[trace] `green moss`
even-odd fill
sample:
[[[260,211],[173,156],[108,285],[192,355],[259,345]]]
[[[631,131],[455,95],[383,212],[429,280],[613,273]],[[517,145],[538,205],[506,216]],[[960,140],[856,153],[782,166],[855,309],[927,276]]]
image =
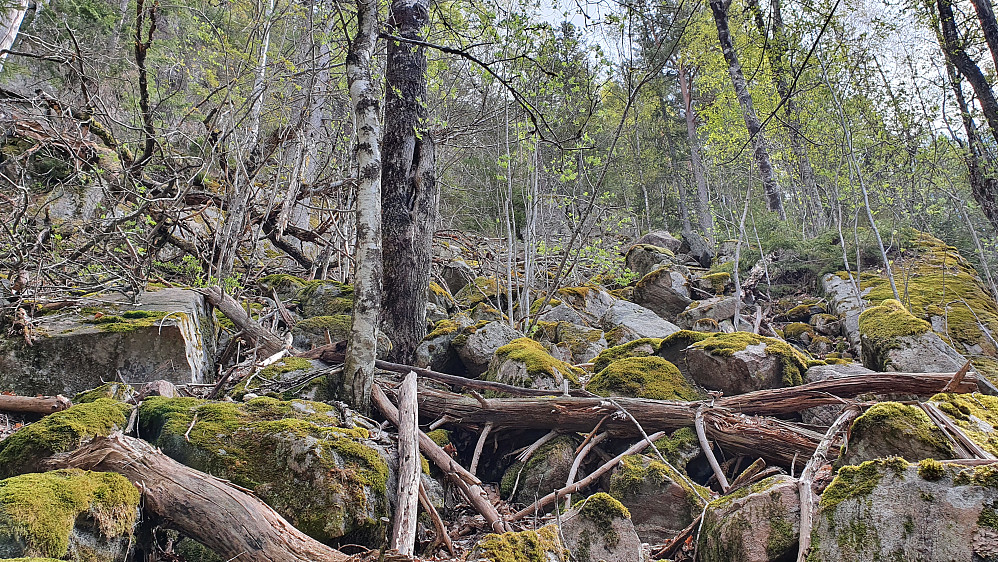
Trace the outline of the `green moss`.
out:
[[[944,477],[946,472],[945,467],[942,463],[931,458],[921,460],[918,464],[917,474],[923,479],[929,481],[937,481]]]
[[[951,444],[923,410],[917,406],[891,402],[880,402],[871,407],[853,422],[850,434],[855,438],[866,434],[875,439],[902,443],[913,440],[920,444],[919,449],[929,449],[937,452],[938,456],[949,458],[953,456],[954,452]]]
[[[587,385],[587,389],[602,395],[616,395],[663,400],[676,400],[691,401],[700,399],[702,395],[682,374],[677,367],[668,361],[656,356],[648,357],[628,357],[616,361],[593,377]]]
[[[974,485],[994,489],[998,489],[998,466],[991,465],[982,466],[960,470],[954,477],[954,484],[958,486],[967,485]]]
[[[495,278],[485,277],[478,277],[459,291],[454,297],[456,302],[464,308],[472,308],[480,302],[489,301],[493,301],[493,304],[500,305],[499,301],[506,293],[505,287],[500,287]]]
[[[72,400],[72,404],[81,404],[93,402],[102,398],[108,398],[114,400],[123,402],[128,400],[136,395],[135,389],[129,385],[122,383],[106,383],[96,388],[76,394]]]
[[[761,336],[748,332],[709,334],[692,345],[712,355],[725,357],[729,357],[751,345],[765,344],[765,353],[780,357],[783,369],[782,379],[784,386],[792,386],[802,384],[803,380],[803,375],[809,367],[810,358],[785,342],[777,339]]]
[[[296,291],[301,290],[308,282],[301,278],[290,274],[270,274],[259,279],[259,284],[266,289],[275,289],[282,292],[291,290]]]
[[[606,368],[613,362],[623,358],[653,355],[663,340],[659,338],[641,338],[627,343],[611,347],[599,353],[593,360],[593,370],[598,373]]]
[[[102,535],[109,538],[130,535],[137,519],[140,494],[137,488],[123,476],[115,473],[86,472],[75,468],[44,473],[27,474],[0,481],[0,536],[11,542],[24,544],[26,554],[32,556],[63,557],[67,554],[71,534],[78,517],[85,514],[93,519]]]
[[[611,478],[609,492],[611,496],[621,501],[634,497],[642,491],[650,487],[656,489],[661,488],[671,482],[682,487],[686,493],[686,499],[692,510],[700,510],[703,506],[703,498],[708,498],[712,495],[709,490],[694,484],[690,485],[685,478],[678,474],[666,464],[642,455],[628,455],[622,459],[618,469]]]
[[[436,444],[441,447],[443,447],[450,443],[450,432],[446,430],[442,429],[437,429],[427,433],[427,436]]]
[[[124,312],[119,315],[107,314],[91,317],[80,320],[84,323],[97,325],[98,329],[103,332],[126,333],[140,328],[154,326],[169,314],[174,316],[183,315],[183,313],[170,313],[159,311],[132,310]]]
[[[544,298],[537,298],[531,305],[530,310],[530,315],[536,315],[541,312],[540,309],[541,306],[544,302]],[[553,308],[563,303],[562,301],[553,298],[548,302],[547,309]]]
[[[583,374],[582,370],[552,357],[541,344],[528,338],[518,338],[506,345],[501,347],[496,351],[495,356],[500,362],[510,360],[523,363],[529,376],[549,376],[557,380],[562,377],[577,385],[579,384],[579,376]]]
[[[844,501],[868,495],[874,490],[888,469],[892,470],[896,474],[901,474],[908,466],[907,462],[897,457],[892,457],[885,459],[877,459],[864,462],[857,466],[845,466],[839,469],[833,481],[823,493],[820,502],[821,509],[829,514],[833,513],[838,504]]]
[[[998,502],[991,502],[984,506],[978,518],[977,523],[978,527],[986,527],[994,530],[998,530],[998,511],[995,510],[998,508]]]
[[[600,289],[598,286],[589,286],[567,287],[560,288],[555,294],[567,298],[571,298],[578,302],[584,302],[591,291]]]
[[[619,534],[614,527],[614,520],[619,519],[630,519],[630,513],[626,507],[607,493],[599,492],[574,504],[574,508],[579,510],[581,516],[591,521],[595,526],[598,533],[600,533],[603,544],[610,549],[617,545],[620,539]],[[587,560],[589,556],[577,556],[581,560]],[[589,541],[584,539],[585,544],[588,546]]]
[[[998,427],[998,397],[979,394],[948,394],[936,394],[931,399],[969,437],[991,453],[998,455],[998,432],[993,431],[993,427]]]
[[[715,294],[721,294],[725,288],[731,281],[731,274],[727,272],[718,272],[714,273],[708,273],[702,277],[709,282]]]
[[[784,336],[786,339],[799,340],[803,334],[813,335],[813,331],[810,325],[802,322],[794,322],[786,325],[783,329]]]
[[[920,335],[932,330],[929,323],[914,316],[898,301],[893,299],[886,299],[879,306],[871,307],[859,315],[859,327],[861,335],[878,346],[890,346],[892,341],[899,337]]]
[[[802,304],[794,307],[789,310],[783,315],[788,321],[797,322],[807,321],[812,316],[811,311],[811,304]]]
[[[306,370],[311,368],[312,364],[308,359],[297,357],[286,357],[280,361],[270,365],[261,370],[258,375],[266,379],[273,379],[285,373],[295,371]]]
[[[538,448],[525,464],[520,461],[514,462],[505,472],[500,482],[500,493],[505,498],[516,499],[511,497],[517,482],[517,478],[521,477],[520,484],[517,488],[517,497],[524,493],[522,478],[526,478],[532,475],[539,475],[545,469],[546,459],[552,456],[564,457],[572,454],[576,447],[577,441],[566,435],[552,439]]]
[[[671,465],[678,467],[685,465],[688,458],[685,456],[690,452],[696,450],[699,446],[699,442],[693,427],[687,427],[676,430],[671,434],[658,439],[654,443],[656,448]],[[653,454],[653,449],[650,447],[645,450],[645,454]]]
[[[40,420],[25,427],[0,442],[0,476],[7,477],[26,471],[35,470],[38,461],[54,454],[77,448],[85,441],[96,436],[106,436],[118,429],[124,428],[131,409],[128,405],[105,398],[101,398],[89,403],[75,405],[66,410],[48,415]]]
[[[424,339],[424,341],[435,339],[447,335],[452,334],[458,331],[460,327],[457,323],[450,319],[442,319],[435,324],[433,329]]]
[[[491,562],[547,562],[549,554],[554,554],[559,561],[567,559],[567,552],[561,544],[556,526],[547,525],[536,531],[530,530],[519,532],[511,532],[500,534],[488,534],[476,546],[477,560],[487,560]]]
[[[453,302],[454,299],[450,293],[440,285],[435,282],[430,282],[429,287],[429,292],[437,298],[442,300],[446,302]]]

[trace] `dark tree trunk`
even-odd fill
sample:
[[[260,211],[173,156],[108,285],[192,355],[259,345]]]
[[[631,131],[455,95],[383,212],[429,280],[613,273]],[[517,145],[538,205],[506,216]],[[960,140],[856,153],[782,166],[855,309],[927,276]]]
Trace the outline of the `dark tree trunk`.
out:
[[[713,239],[713,219],[709,203],[710,195],[696,133],[696,118],[693,111],[692,98],[692,81],[685,65],[681,62],[678,66],[678,75],[680,88],[684,106],[686,126],[690,146],[691,168],[697,187],[697,212],[699,224],[703,235],[711,244]]]
[[[976,11],[981,24],[983,34],[987,43],[997,70],[998,68],[998,22],[996,19],[991,0],[970,0]]]
[[[728,9],[731,0],[711,0],[710,5],[717,29],[720,46],[729,68],[729,74],[740,105],[753,148],[753,155],[760,172],[767,201],[767,208],[773,212],[777,212],[782,220],[786,218],[782,197],[782,190],[776,179],[771,163],[767,145],[760,122],[754,109],[753,103],[732,39],[728,23]]]
[[[969,106],[963,93],[960,76],[955,67],[947,61],[947,68],[951,85],[955,95],[968,141],[966,149],[965,158],[968,168],[968,174],[973,196],[992,225],[998,230],[998,178],[995,174],[993,163],[989,166],[988,158],[983,148],[970,112]]]
[[[967,53],[961,41],[954,16],[951,0],[937,0],[936,4],[938,10],[939,24],[941,32],[941,45],[947,60],[957,68],[970,84],[976,94],[992,134],[998,142],[998,104],[991,86],[977,64]]]
[[[432,238],[437,217],[438,195],[435,174],[434,145],[426,128],[428,114],[426,103],[427,92],[425,47],[389,39],[387,50],[385,125],[383,143],[382,193],[384,286],[382,329],[393,345],[389,357],[398,362],[411,363],[416,347],[426,334],[426,307],[432,255]],[[428,22],[428,0],[394,0],[386,27],[387,34],[413,40],[423,40],[422,33]]]

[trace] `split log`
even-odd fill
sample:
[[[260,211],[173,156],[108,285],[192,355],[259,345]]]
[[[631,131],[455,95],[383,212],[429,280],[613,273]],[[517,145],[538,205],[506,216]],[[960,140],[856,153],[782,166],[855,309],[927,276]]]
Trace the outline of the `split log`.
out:
[[[397,506],[394,519],[391,547],[401,554],[409,556],[413,554],[415,544],[421,468],[419,458],[418,435],[418,415],[416,397],[417,385],[415,372],[410,372],[401,384],[399,396],[398,455],[399,460]]]
[[[236,328],[244,333],[247,339],[256,343],[260,348],[263,356],[271,356],[286,348],[285,342],[251,318],[239,303],[234,298],[227,294],[218,286],[214,286],[199,290],[206,297],[208,301],[232,321]]]
[[[19,413],[30,413],[46,415],[67,409],[72,405],[71,401],[67,398],[61,395],[40,397],[32,397],[12,395],[0,395],[0,411]]]
[[[459,487],[472,505],[485,519],[492,532],[501,533],[512,530],[488,500],[479,480],[469,473],[451,458],[448,454],[423,432],[419,431],[419,449],[426,457],[443,471],[447,478]],[[391,402],[379,385],[375,384],[372,388],[372,401],[374,405],[390,422],[399,427],[400,422],[398,410]]]
[[[97,438],[81,448],[54,456],[45,462],[47,469],[72,468],[117,473],[124,476],[139,488],[143,495],[143,509],[162,520],[166,525],[203,544],[224,558],[258,562],[345,561],[348,556],[315,540],[299,531],[263,502],[226,481],[190,468],[171,459],[146,442],[123,435],[119,432],[103,438]]]

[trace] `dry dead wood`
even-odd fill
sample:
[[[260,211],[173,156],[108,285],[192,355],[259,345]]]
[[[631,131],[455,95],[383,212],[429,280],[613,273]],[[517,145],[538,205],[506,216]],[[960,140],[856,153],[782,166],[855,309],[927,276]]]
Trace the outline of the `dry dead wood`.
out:
[[[481,486],[481,482],[462,467],[424,433],[419,431],[419,449],[426,457],[443,471],[447,478],[459,487],[472,505],[485,519],[490,528],[494,532],[500,533],[512,530],[488,500]],[[375,407],[392,423],[398,428],[400,422],[398,409],[393,405],[378,384],[372,386],[372,401]]]
[[[143,494],[143,510],[165,521],[166,525],[207,546],[224,558],[258,562],[345,561],[348,556],[317,541],[299,531],[263,502],[226,481],[185,466],[168,457],[146,442],[116,433],[104,438],[99,438],[76,450],[58,455],[46,461],[47,469],[72,468],[119,473],[135,484]]]
[[[20,413],[33,413],[46,415],[67,409],[72,405],[71,401],[67,398],[61,395],[40,397],[32,397],[12,395],[0,395],[0,411]]]
[[[417,386],[415,372],[410,372],[405,378],[400,388],[399,399],[398,451],[399,465],[398,469],[397,504],[393,525],[391,547],[404,555],[412,556],[415,544],[421,467],[419,457],[418,434],[418,415],[416,398]]]
[[[285,342],[255,321],[248,314],[234,298],[227,294],[218,286],[214,286],[199,290],[204,294],[208,301],[232,321],[236,328],[242,331],[248,340],[253,342],[260,347],[263,356],[271,356],[286,348]]]

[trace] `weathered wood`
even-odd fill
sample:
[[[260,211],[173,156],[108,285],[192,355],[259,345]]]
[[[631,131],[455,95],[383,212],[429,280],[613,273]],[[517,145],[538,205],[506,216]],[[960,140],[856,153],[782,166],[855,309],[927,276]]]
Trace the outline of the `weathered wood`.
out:
[[[146,442],[119,434],[101,437],[76,450],[53,457],[45,462],[46,469],[77,468],[121,474],[138,487],[143,495],[143,509],[146,514],[153,515],[170,527],[203,544],[224,558],[258,562],[345,561],[348,556],[317,541],[299,531],[263,502],[226,481],[185,466],[168,457]]]
[[[437,536],[435,544],[443,543],[451,555],[456,557],[457,553],[455,548],[442,519],[430,500],[421,481],[419,487],[419,501],[423,508],[429,515],[434,525],[435,531]]]
[[[813,526],[814,517],[817,511],[817,499],[813,492],[812,485],[817,471],[828,462],[826,456],[836,437],[860,412],[859,408],[849,408],[841,414],[829,428],[802,472],[798,482],[798,488],[800,503],[799,545],[797,562],[802,562],[806,560],[811,543],[811,533]]]
[[[500,533],[512,530],[498,513],[495,508],[487,499],[480,481],[468,472],[451,458],[448,454],[423,432],[419,431],[419,449],[426,457],[443,471],[447,478],[456,484],[465,494],[470,503],[485,519],[490,528],[494,532]],[[398,427],[399,423],[399,413],[378,384],[372,386],[372,403],[389,421]]]
[[[707,438],[706,434],[704,418],[704,411],[707,406],[701,406],[697,411],[695,415],[695,429],[701,449],[705,455],[723,493],[727,493],[730,487],[726,477],[717,460],[713,452],[712,447]]]
[[[284,341],[263,327],[248,315],[241,305],[231,296],[227,294],[217,285],[199,290],[208,300],[215,307],[234,324],[237,329],[242,331],[248,340],[256,343],[264,356],[271,356],[286,348]]]
[[[32,397],[12,395],[0,395],[0,411],[19,413],[27,413],[48,414],[64,410],[72,406],[71,400],[61,395],[40,397]]]
[[[413,554],[415,542],[421,468],[419,457],[418,434],[418,414],[416,396],[417,384],[415,372],[410,372],[405,378],[400,388],[399,397],[399,415],[398,434],[399,446],[398,491],[391,546],[401,554],[409,556]]]

